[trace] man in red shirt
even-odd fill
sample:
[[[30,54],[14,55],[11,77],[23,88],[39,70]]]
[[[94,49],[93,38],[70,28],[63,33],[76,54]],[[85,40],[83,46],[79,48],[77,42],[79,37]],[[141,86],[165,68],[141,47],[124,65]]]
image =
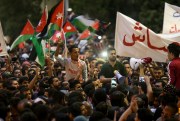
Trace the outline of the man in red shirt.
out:
[[[180,90],[180,56],[179,58],[180,50],[180,44],[178,43],[172,43],[168,45],[168,58],[170,61],[168,65],[169,82],[169,83],[175,86],[176,88],[176,89]]]

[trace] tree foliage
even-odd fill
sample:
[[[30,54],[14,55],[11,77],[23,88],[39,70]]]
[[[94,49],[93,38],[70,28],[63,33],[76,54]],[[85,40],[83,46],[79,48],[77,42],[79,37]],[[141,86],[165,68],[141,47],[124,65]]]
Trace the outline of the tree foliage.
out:
[[[167,3],[172,4],[179,6],[180,6],[180,1],[178,0],[98,0],[94,1],[90,0],[80,0],[82,1],[76,0],[69,0],[70,2],[70,7],[72,7],[76,14],[87,14],[92,18],[96,18],[103,21],[109,21],[112,23],[109,31],[109,34],[113,33],[115,31],[116,15],[117,11],[118,11],[140,22],[154,31],[158,33],[161,32],[163,23],[163,19],[164,9],[165,2],[169,2]]]
[[[4,33],[4,35],[9,35],[12,39],[12,40],[16,38],[20,33],[22,30],[22,29],[27,21],[28,18],[32,23],[35,27],[37,25],[39,20],[41,16],[41,7],[40,9],[41,0],[13,0],[15,1],[9,0],[1,0],[0,5],[0,20],[2,24]]]
[[[162,28],[163,21],[164,5],[165,2],[179,6],[180,6],[180,0],[93,0],[95,1],[89,0],[69,0],[69,6],[73,8],[73,12],[74,10],[77,15],[83,15],[87,14],[92,18],[96,18],[102,21],[109,22],[111,22],[111,26],[109,28],[107,32],[108,35],[110,35],[114,36],[115,27],[116,19],[116,15],[117,11],[118,11],[140,22],[151,29],[156,32],[161,32]],[[42,1],[43,0],[13,0],[15,1],[9,0],[1,0],[0,5],[0,20],[2,24],[4,32],[5,35],[9,35],[12,39],[15,39],[20,33],[28,18],[31,21],[34,26],[36,26],[41,16],[41,10],[40,5]]]

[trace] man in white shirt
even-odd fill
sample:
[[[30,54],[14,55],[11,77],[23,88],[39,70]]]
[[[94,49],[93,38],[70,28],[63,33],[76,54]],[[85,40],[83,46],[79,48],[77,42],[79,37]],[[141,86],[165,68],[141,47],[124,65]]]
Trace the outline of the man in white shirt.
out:
[[[72,79],[75,79],[80,81],[80,83],[82,83],[86,81],[87,81],[88,77],[87,76],[87,66],[85,62],[85,61],[79,59],[79,53],[80,49],[75,45],[71,45],[68,50],[69,50],[70,58],[62,57],[62,56],[60,57],[58,56],[59,52],[60,44],[62,43],[61,41],[59,45],[58,43],[57,49],[55,54],[55,58],[65,67],[66,75],[66,81],[68,81]]]

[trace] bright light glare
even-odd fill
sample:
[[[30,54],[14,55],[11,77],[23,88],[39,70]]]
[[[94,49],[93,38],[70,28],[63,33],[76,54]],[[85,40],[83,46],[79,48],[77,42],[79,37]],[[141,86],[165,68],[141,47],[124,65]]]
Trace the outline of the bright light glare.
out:
[[[107,52],[105,51],[104,50],[101,54],[102,57],[107,57]]]
[[[98,36],[98,39],[102,39],[102,36]]]
[[[72,8],[68,8],[67,12],[68,11],[71,12],[72,10]]]

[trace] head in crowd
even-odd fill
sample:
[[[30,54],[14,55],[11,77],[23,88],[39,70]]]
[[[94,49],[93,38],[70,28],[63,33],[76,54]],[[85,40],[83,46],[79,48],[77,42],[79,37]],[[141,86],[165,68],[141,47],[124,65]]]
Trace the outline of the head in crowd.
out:
[[[145,108],[142,108],[138,109],[138,110],[136,114],[136,116],[134,120],[137,121],[152,121],[153,119],[153,115],[149,109]]]
[[[68,100],[68,104],[69,106],[76,102],[83,102],[84,100],[83,96],[81,92],[82,91],[72,91],[69,95]]]
[[[30,111],[23,113],[20,117],[20,121],[38,121],[36,115],[31,111]]]
[[[102,65],[106,62],[99,60],[96,62],[96,67],[98,68],[98,72],[102,71],[101,70]]]
[[[178,111],[178,108],[176,103],[168,103],[164,108],[162,114],[163,118],[165,119],[169,119],[175,116],[175,115]]]
[[[22,74],[21,69],[17,68],[14,68],[13,73],[12,73],[14,77],[19,78],[23,75]]]
[[[107,103],[103,101],[104,102],[101,102],[96,105],[95,110],[101,112],[105,115],[107,115],[108,111],[108,107]]]
[[[18,81],[19,83],[19,85],[28,87],[29,85],[29,80],[27,76],[21,76]]]
[[[78,61],[79,55],[80,50],[77,45],[71,45],[68,50],[69,50],[71,58],[73,61]]]
[[[179,57],[180,51],[180,44],[178,43],[174,43],[176,42],[169,44],[167,48],[168,48],[168,59],[171,60],[175,58]]]
[[[82,88],[81,84],[80,84],[79,80],[70,79],[69,82],[70,90],[81,90]]]
[[[127,72],[129,77],[131,77],[131,76],[133,72],[131,67],[128,61],[126,61],[123,63],[126,69],[126,73]]]
[[[32,94],[29,88],[24,86],[21,86],[23,87],[19,87],[21,88],[19,89],[21,94],[22,95],[20,95],[22,99],[26,99],[31,101],[32,99]]]
[[[100,88],[100,89],[95,90],[93,98],[93,103],[95,107],[98,103],[99,103],[103,101],[107,102],[106,101],[107,97],[106,95],[106,91],[104,89]]]
[[[61,85],[61,81],[56,77],[50,77],[49,80],[49,84],[52,88],[56,89],[60,89]]]
[[[154,78],[157,79],[161,79],[161,78],[164,74],[164,68],[157,66],[158,67],[154,67],[153,71],[154,69]]]
[[[162,79],[158,79],[158,81],[157,79],[154,86],[157,88],[161,89],[162,90],[166,84]]]
[[[86,116],[87,111],[85,105],[81,102],[77,102],[73,103],[69,108],[70,110],[70,118],[73,119],[77,116],[82,115]]]
[[[104,117],[105,119],[105,115],[101,112],[97,111],[94,111],[92,115],[90,116],[89,121],[98,121],[103,119]]]
[[[8,79],[6,83],[7,89],[12,90],[18,89],[19,88],[19,84],[17,78],[13,77],[12,77]]]
[[[114,106],[125,107],[126,105],[124,101],[125,99],[124,100],[125,96],[122,92],[118,91],[114,91],[111,95],[110,93],[110,97],[111,105]]]
[[[46,121],[48,118],[49,112],[50,110],[47,105],[42,104],[38,104],[33,107],[33,111],[37,117],[38,121]]]
[[[107,53],[108,53],[108,57],[109,61],[114,62],[116,61],[116,50],[113,48],[108,48]]]

